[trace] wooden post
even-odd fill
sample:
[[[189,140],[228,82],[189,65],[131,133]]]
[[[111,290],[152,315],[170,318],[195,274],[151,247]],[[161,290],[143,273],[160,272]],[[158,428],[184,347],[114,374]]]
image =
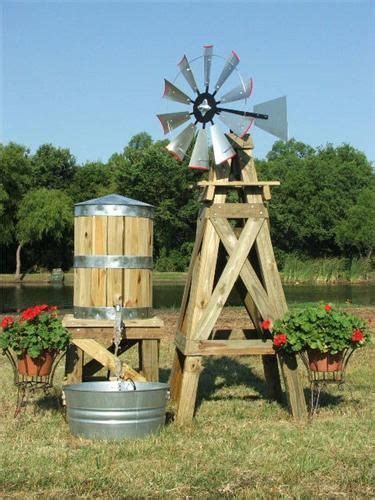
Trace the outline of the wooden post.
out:
[[[170,382],[170,391],[171,401],[175,403],[179,401],[181,392],[182,378],[183,371],[184,367],[185,357],[177,348],[174,355],[171,373]]]
[[[159,381],[159,340],[142,340],[140,343],[140,368],[146,380],[155,382]]]
[[[182,425],[190,423],[194,414],[199,378],[202,368],[202,362],[201,357],[196,357],[190,356],[185,359],[183,372],[181,382],[181,394],[178,405],[176,417],[176,424]]]
[[[83,362],[84,358],[83,351],[73,344],[70,344],[67,349],[66,358],[65,372],[66,384],[72,384],[81,383],[83,376]]]

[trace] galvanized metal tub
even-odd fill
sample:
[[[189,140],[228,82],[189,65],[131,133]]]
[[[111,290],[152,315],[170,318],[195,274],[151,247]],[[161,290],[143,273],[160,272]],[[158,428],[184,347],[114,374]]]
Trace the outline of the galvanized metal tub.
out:
[[[118,391],[118,382],[84,382],[86,383],[68,385],[64,387],[64,391],[66,400],[67,420],[72,434],[90,439],[118,440],[139,438],[158,431],[165,423],[166,404],[169,388],[167,384],[155,382],[134,382],[136,390],[128,390]]]

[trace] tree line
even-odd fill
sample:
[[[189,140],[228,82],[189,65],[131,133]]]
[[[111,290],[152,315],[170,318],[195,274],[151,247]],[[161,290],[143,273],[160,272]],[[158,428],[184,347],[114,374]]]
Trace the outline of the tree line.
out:
[[[73,204],[115,192],[116,193],[155,205],[154,254],[157,269],[163,271],[186,270],[194,240],[196,219],[199,207],[199,191],[196,184],[203,174],[188,169],[186,162],[179,162],[168,154],[165,148],[167,141],[154,141],[146,132],[134,136],[122,152],[113,154],[106,163],[99,161],[79,165],[70,150],[44,143],[33,155],[24,145],[12,143],[0,145],[0,216],[2,221],[0,235],[0,272],[20,275],[33,269],[71,268],[73,259]],[[260,180],[281,180],[281,186],[274,188],[270,208],[272,238],[281,266],[284,256],[292,253],[304,257],[346,257],[363,256],[370,261],[375,243],[375,189],[374,170],[365,155],[348,144],[315,148],[294,140],[276,142],[264,160],[255,160]]]

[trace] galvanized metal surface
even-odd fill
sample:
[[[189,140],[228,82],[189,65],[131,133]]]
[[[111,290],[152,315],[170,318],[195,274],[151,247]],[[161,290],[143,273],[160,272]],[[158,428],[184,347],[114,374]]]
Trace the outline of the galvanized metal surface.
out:
[[[109,195],[79,203],[74,205],[74,212],[75,216],[92,216],[96,215],[109,216],[124,216],[133,217],[154,218],[154,206],[116,194]]]
[[[115,307],[92,307],[74,306],[74,317],[82,319],[106,319],[115,320]],[[132,308],[124,307],[120,307],[122,320],[129,319],[145,319],[151,317],[153,314],[153,309],[150,307],[136,307]]]
[[[153,269],[153,258],[145,256],[110,255],[80,255],[78,256],[74,256],[74,268],[109,268],[114,269],[118,268],[135,269]]]
[[[118,391],[118,382],[85,382],[87,383],[68,385],[64,387],[64,391],[66,399],[67,419],[71,433],[75,435],[90,439],[96,439],[115,440],[140,438],[152,433],[156,433],[165,423],[165,414],[169,388],[167,384],[154,382],[135,382],[136,390],[130,390]]]

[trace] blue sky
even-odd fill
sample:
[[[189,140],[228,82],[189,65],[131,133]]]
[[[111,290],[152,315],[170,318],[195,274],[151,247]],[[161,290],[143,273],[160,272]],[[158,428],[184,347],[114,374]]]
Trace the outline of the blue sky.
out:
[[[147,1],[88,1],[0,1],[1,17],[1,142],[14,141],[25,145],[33,151],[41,144],[48,143],[69,148],[80,162],[100,160],[106,161],[112,153],[121,151],[133,135],[145,129],[155,139],[163,138],[163,132],[155,114],[183,110],[183,106],[161,99],[164,77],[173,81],[177,74],[177,64],[185,52],[189,59],[201,56],[203,44],[214,44],[214,53],[226,58],[233,48],[241,58],[239,69],[242,75],[254,77],[254,90],[249,105],[284,95],[288,97],[289,136],[313,146],[348,142],[366,154],[370,160],[375,161],[374,72],[374,53],[375,1],[253,1],[174,1],[159,2]],[[258,128],[253,133],[256,156],[263,157],[270,149],[275,139]],[[199,59],[193,68],[200,79],[204,64]],[[232,76],[223,90],[228,90],[237,84],[236,75]],[[215,57],[216,72],[220,70],[224,61]]]

